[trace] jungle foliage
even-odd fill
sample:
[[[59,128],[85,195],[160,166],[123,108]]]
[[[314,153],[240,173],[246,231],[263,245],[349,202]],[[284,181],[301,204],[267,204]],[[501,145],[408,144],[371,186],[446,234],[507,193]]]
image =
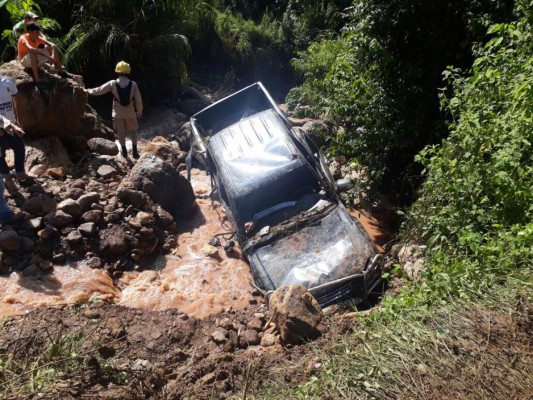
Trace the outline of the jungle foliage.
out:
[[[349,20],[341,36],[327,38],[313,43],[293,60],[293,65],[303,78],[303,84],[290,92],[287,101],[291,109],[325,116],[336,124],[345,127],[337,136],[328,138],[333,152],[347,154],[355,158],[368,169],[371,180],[376,184],[389,183],[402,179],[407,193],[412,193],[411,177],[419,172],[413,164],[413,156],[427,144],[437,143],[448,134],[443,114],[439,110],[438,89],[442,84],[442,72],[449,64],[467,68],[471,62],[471,43],[481,39],[490,21],[509,20],[512,1],[450,1],[428,2],[413,0],[355,0],[349,12]]]
[[[491,283],[511,273],[513,269],[531,266],[533,255],[533,14],[533,1],[521,0],[517,2],[517,22],[493,25],[489,31],[490,39],[486,44],[477,46],[474,53],[476,58],[467,76],[455,68],[446,69],[444,75],[452,90],[441,92],[442,105],[451,117],[449,137],[439,146],[428,146],[416,157],[424,166],[427,179],[406,221],[405,232],[408,237],[426,239],[433,258],[431,273],[453,280],[452,276],[471,283],[476,292],[482,290],[481,280]]]

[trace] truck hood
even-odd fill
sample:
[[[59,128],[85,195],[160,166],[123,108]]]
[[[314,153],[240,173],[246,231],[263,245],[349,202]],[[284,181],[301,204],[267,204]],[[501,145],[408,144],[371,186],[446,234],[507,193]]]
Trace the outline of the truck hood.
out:
[[[301,284],[309,289],[353,275],[362,273],[369,259],[376,255],[376,250],[360,223],[352,218],[343,205],[337,205],[324,217],[288,235],[261,247],[257,247],[248,255],[253,275],[259,286],[266,290],[274,290],[282,286],[290,284]]]

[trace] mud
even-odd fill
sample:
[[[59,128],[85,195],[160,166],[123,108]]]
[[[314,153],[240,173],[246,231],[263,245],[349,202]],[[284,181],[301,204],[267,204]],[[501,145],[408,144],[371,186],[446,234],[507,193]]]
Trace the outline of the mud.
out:
[[[89,268],[82,263],[65,266],[54,266],[48,274],[37,270],[25,270],[21,272],[14,272],[8,277],[0,276],[0,316],[19,315],[41,306],[55,306],[67,303],[85,302],[92,299],[102,299],[129,307],[153,310],[175,309],[199,318],[225,311],[241,309],[257,301],[254,297],[257,291],[253,285],[250,271],[237,246],[234,251],[227,253],[221,248],[214,254],[208,256],[203,249],[216,234],[230,230],[225,214],[218,203],[207,198],[210,190],[209,177],[202,171],[194,170],[191,181],[197,196],[198,211],[188,220],[181,223],[176,239],[178,244],[170,256],[164,256],[142,266],[143,271],[126,272],[120,280],[114,282],[105,271]]]

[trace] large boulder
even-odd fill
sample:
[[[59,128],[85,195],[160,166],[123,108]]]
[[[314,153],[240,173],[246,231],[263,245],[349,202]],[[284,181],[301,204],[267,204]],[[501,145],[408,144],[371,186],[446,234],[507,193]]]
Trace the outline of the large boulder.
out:
[[[102,120],[91,107],[87,106],[87,95],[83,89],[83,78],[78,75],[73,75],[73,79],[60,78],[48,63],[40,67],[40,77],[47,84],[47,88],[43,90],[38,90],[34,81],[31,70],[23,68],[19,62],[14,60],[0,66],[0,75],[11,77],[17,86],[19,93],[15,98],[19,122],[29,138],[52,135],[64,140],[79,136],[86,137],[98,137],[113,138],[112,130],[104,124]]]
[[[47,65],[40,68],[42,80],[48,84],[48,90],[38,90],[33,79],[33,75],[28,74],[18,61],[12,61],[0,66],[0,74],[9,76],[14,80],[20,93],[14,98],[17,104],[18,120],[29,136],[37,136],[53,135],[61,138],[65,138],[77,134],[81,129],[81,121],[87,101],[87,95],[80,84],[74,80],[61,78],[53,74]]]
[[[128,178],[122,182],[122,187],[144,192],[156,203],[171,214],[176,219],[184,218],[191,215],[195,207],[195,196],[190,182],[180,174],[180,164],[184,162],[185,153],[181,152],[164,138],[157,138],[144,149],[143,154],[132,169]]]
[[[175,133],[178,128],[187,120],[187,116],[174,109],[160,106],[143,113],[143,117],[139,121],[140,126],[138,132],[138,137],[149,138],[159,135],[160,136],[167,136],[168,134]]]
[[[25,164],[26,170],[39,175],[47,169],[56,167],[71,168],[73,165],[67,152],[58,138],[53,136],[47,137],[35,140],[26,140],[26,153]]]
[[[271,296],[269,302],[269,307],[273,316],[272,320],[278,328],[282,340],[284,344],[298,344],[308,340],[312,340],[316,338],[321,334],[318,328],[323,316],[321,309],[317,301],[307,290],[304,286],[298,285],[289,285],[277,289]]]

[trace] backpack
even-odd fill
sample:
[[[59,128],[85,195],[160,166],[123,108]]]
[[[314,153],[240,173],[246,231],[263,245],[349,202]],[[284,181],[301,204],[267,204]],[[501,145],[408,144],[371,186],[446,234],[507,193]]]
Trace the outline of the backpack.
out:
[[[133,81],[130,80],[130,81],[126,87],[122,88],[118,83],[117,81],[115,84],[116,88],[119,98],[115,100],[121,104],[123,106],[128,106],[131,102],[133,99],[130,100],[131,89],[132,87]]]

